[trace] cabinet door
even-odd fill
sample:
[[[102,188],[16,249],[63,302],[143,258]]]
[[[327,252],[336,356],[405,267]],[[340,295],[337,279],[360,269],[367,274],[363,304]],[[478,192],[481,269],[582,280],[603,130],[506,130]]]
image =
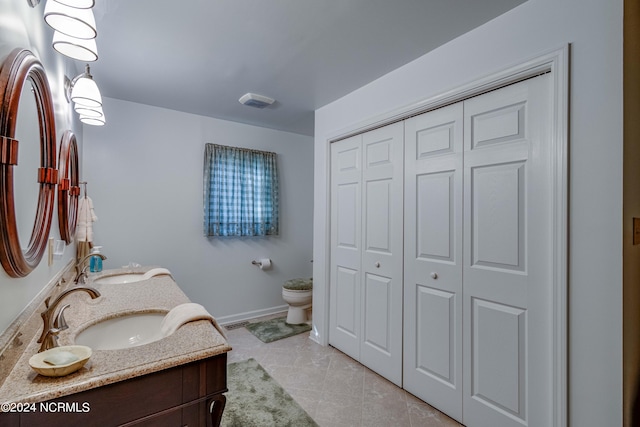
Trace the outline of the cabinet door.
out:
[[[405,120],[405,211],[404,314],[405,318],[404,341],[404,386],[406,390],[458,420],[462,420],[462,194],[463,111],[462,102]]]
[[[552,362],[553,334],[553,290],[553,175],[550,170],[551,148],[551,88],[549,75],[543,75],[471,99],[464,102],[464,324],[463,329],[464,343],[464,424],[476,426],[552,426],[553,367]]]
[[[396,123],[364,134],[362,142],[363,165],[362,186],[362,284],[362,325],[361,362],[368,367],[397,385],[402,386],[402,316],[403,309],[402,294],[403,272],[403,123]]]
[[[331,144],[331,231],[330,280],[330,322],[329,343],[356,360],[360,360],[361,320],[360,302],[361,298],[361,260],[362,256],[361,233],[361,223],[362,135]]]

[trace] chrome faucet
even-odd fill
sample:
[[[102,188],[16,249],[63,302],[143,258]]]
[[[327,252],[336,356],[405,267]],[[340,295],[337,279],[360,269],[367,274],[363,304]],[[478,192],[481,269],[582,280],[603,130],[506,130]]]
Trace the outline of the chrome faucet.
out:
[[[101,253],[91,253],[82,258],[76,265],[77,273],[73,280],[76,285],[82,278],[82,283],[85,283],[87,276],[86,270],[88,266],[81,267],[85,262],[93,256],[97,256],[104,260],[108,258]]]
[[[50,303],[51,296],[45,300],[46,309],[41,314],[44,324],[42,333],[37,342],[41,344],[39,352],[58,346],[58,334],[69,327],[64,317],[64,311],[70,304],[64,305],[57,315],[55,315],[56,308],[67,295],[79,291],[83,291],[88,293],[92,299],[98,298],[100,294],[97,290],[91,287],[77,287],[68,289],[61,293],[54,301]]]

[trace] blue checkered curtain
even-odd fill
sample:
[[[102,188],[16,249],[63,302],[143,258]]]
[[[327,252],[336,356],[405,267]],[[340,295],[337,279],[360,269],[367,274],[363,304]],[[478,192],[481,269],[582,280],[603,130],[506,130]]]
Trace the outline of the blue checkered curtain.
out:
[[[276,153],[210,144],[206,144],[204,162],[204,231],[206,236],[254,236],[279,235],[279,191]]]

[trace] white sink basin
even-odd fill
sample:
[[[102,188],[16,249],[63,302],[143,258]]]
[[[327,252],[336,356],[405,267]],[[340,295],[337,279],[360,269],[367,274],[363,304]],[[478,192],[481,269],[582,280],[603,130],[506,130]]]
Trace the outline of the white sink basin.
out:
[[[142,273],[128,273],[122,274],[112,275],[101,277],[93,281],[94,284],[105,284],[109,285],[114,284],[121,284],[137,282],[145,279],[144,274]]]
[[[150,343],[159,340],[163,338],[160,327],[166,313],[152,312],[154,313],[138,313],[110,319],[102,321],[87,328],[78,334],[75,339],[75,344],[89,347],[95,350],[114,350],[134,347]]]
[[[162,275],[171,275],[170,271],[164,268],[154,268],[144,273],[124,273],[108,275],[103,276],[98,278],[93,281],[94,284],[104,284],[108,285],[115,284],[123,284],[136,282],[140,281],[147,280],[155,276]]]

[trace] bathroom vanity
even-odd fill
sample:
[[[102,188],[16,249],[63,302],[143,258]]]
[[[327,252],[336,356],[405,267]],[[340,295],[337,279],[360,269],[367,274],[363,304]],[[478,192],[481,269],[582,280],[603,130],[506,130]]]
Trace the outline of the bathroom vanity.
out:
[[[113,426],[127,425],[144,426],[218,426],[224,405],[224,397],[222,393],[226,392],[226,353],[203,360],[183,365],[48,401],[29,404],[16,404],[12,409],[16,413],[0,414],[0,425],[8,427],[27,426],[67,427],[77,425],[90,425]],[[207,424],[210,417],[212,424]]]
[[[76,372],[64,377],[46,377],[36,374],[28,364],[29,357],[38,351],[40,345],[36,342],[42,327],[38,310],[27,321],[21,338],[13,341],[14,348],[4,352],[0,359],[3,366],[1,374],[6,376],[0,387],[0,426],[67,426],[71,425],[132,426],[218,426],[225,403],[227,352],[231,349],[226,340],[211,322],[202,320],[186,324],[170,336],[148,344],[113,350],[93,350],[93,354],[85,366]],[[138,313],[165,312],[178,305],[190,301],[168,274],[133,283],[119,284],[94,284],[102,295],[94,301],[81,291],[70,295],[64,300],[71,306],[64,312],[70,329],[59,333],[59,345],[70,345],[81,331],[106,319]],[[129,269],[106,271],[88,280],[89,287],[97,277],[133,271]],[[6,363],[14,364],[8,369]]]

